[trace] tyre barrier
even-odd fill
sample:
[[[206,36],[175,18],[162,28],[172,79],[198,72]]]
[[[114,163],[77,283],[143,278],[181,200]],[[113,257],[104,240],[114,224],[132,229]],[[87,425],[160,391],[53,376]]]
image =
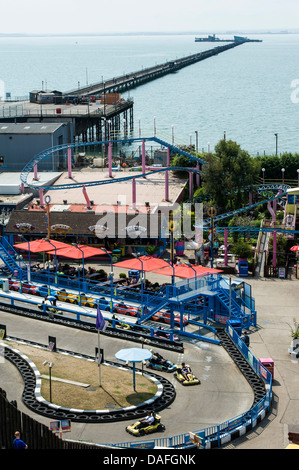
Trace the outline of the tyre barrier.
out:
[[[251,408],[255,406],[266,394],[266,390],[265,385],[263,381],[260,376],[256,373],[249,363],[244,357],[237,347],[233,341],[229,336],[224,329],[220,329],[217,331],[217,335],[221,341],[221,343],[224,348],[228,353],[250,385],[253,390],[254,394],[254,399]]]
[[[82,320],[80,320],[65,318],[59,314],[54,314],[54,318],[50,319],[47,313],[42,311],[37,311],[26,307],[22,307],[14,305],[10,305],[0,302],[0,309],[7,312],[36,319],[74,328],[96,333],[99,331],[95,328],[95,324]],[[152,346],[177,352],[183,352],[184,350],[183,343],[179,341],[175,341],[165,340],[162,338],[155,337],[155,338],[138,331],[140,329],[137,327],[136,331],[132,330],[124,330],[107,326],[106,330],[100,334],[111,336],[122,339],[141,343],[143,339],[146,339],[148,343]]]
[[[40,393],[40,377],[39,372],[34,363],[23,354],[15,349],[5,345],[4,350],[4,357],[17,367],[24,381],[24,389],[22,395],[22,400],[27,407],[35,413],[53,419],[70,419],[75,422],[100,423],[122,421],[131,419],[135,421],[141,417],[147,415],[149,410],[157,412],[167,407],[174,401],[176,394],[175,389],[171,383],[163,377],[156,374],[146,372],[147,377],[157,383],[158,391],[153,398],[135,407],[131,407],[112,410],[76,410],[55,405],[44,400]],[[104,361],[108,365],[119,367],[119,363]],[[95,359],[84,355],[84,357],[93,360]],[[136,372],[141,372],[140,369],[135,368]],[[63,350],[55,350],[59,353]],[[126,369],[132,369],[132,367],[126,367]],[[70,352],[63,351],[65,354]],[[121,366],[122,370],[125,367]]]

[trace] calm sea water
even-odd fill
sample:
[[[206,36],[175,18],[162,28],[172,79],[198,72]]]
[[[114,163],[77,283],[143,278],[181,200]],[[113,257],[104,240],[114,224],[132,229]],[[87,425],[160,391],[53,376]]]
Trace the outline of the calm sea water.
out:
[[[196,133],[199,150],[213,148],[226,132],[226,137],[236,141],[253,155],[275,153],[276,139],[274,134],[278,133],[278,152],[299,152],[299,103],[292,102],[291,95],[294,90],[291,86],[292,81],[299,80],[299,35],[275,35],[267,34],[258,36],[263,43],[248,43],[139,87],[123,94],[134,99],[134,124],[138,133],[139,121],[143,137],[153,135],[154,121],[159,135],[170,142],[173,134],[176,143],[196,144]],[[1,67],[0,80],[4,81],[5,92],[10,92],[12,97],[26,96],[31,90],[44,88],[66,91],[75,89],[80,85],[90,84],[194,53],[214,47],[211,43],[195,43],[193,35],[147,35],[143,36],[54,37],[0,38],[0,53]]]

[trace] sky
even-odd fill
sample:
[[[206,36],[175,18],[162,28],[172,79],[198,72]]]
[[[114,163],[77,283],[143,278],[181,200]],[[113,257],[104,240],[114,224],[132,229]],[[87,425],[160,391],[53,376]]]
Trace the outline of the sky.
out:
[[[52,0],[48,2],[42,2],[38,0],[14,0],[3,2],[0,8],[1,27],[0,34],[82,34],[152,32],[226,32],[235,31],[239,32],[285,30],[299,29],[299,0],[167,0]]]

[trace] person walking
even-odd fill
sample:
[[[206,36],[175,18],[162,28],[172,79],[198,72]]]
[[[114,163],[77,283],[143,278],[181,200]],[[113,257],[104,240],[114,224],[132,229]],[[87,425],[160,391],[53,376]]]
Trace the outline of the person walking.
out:
[[[28,449],[28,447],[26,443],[20,438],[20,432],[18,431],[15,432],[15,437],[13,441],[13,448],[16,449]]]

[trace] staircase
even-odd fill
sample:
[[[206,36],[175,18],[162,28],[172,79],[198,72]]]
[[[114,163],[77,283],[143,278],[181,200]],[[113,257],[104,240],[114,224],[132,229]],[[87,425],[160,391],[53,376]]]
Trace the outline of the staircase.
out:
[[[141,317],[140,319],[140,323],[141,323],[149,319],[155,314],[162,309],[166,307],[169,303],[168,299],[166,297],[166,288],[164,285],[164,287],[160,289],[158,293],[151,297],[148,303],[144,309],[144,313]]]
[[[4,267],[6,273],[11,274],[18,278],[18,279],[23,280],[27,279],[27,266],[22,259],[16,261],[19,255],[4,237],[1,237],[0,242],[0,257],[5,264],[5,269]]]
[[[230,305],[229,290],[221,288],[219,288],[217,295],[217,297],[225,308],[230,312],[230,318],[237,318],[241,319],[245,316],[245,312],[243,310],[236,301],[232,298],[231,301],[231,307]]]

